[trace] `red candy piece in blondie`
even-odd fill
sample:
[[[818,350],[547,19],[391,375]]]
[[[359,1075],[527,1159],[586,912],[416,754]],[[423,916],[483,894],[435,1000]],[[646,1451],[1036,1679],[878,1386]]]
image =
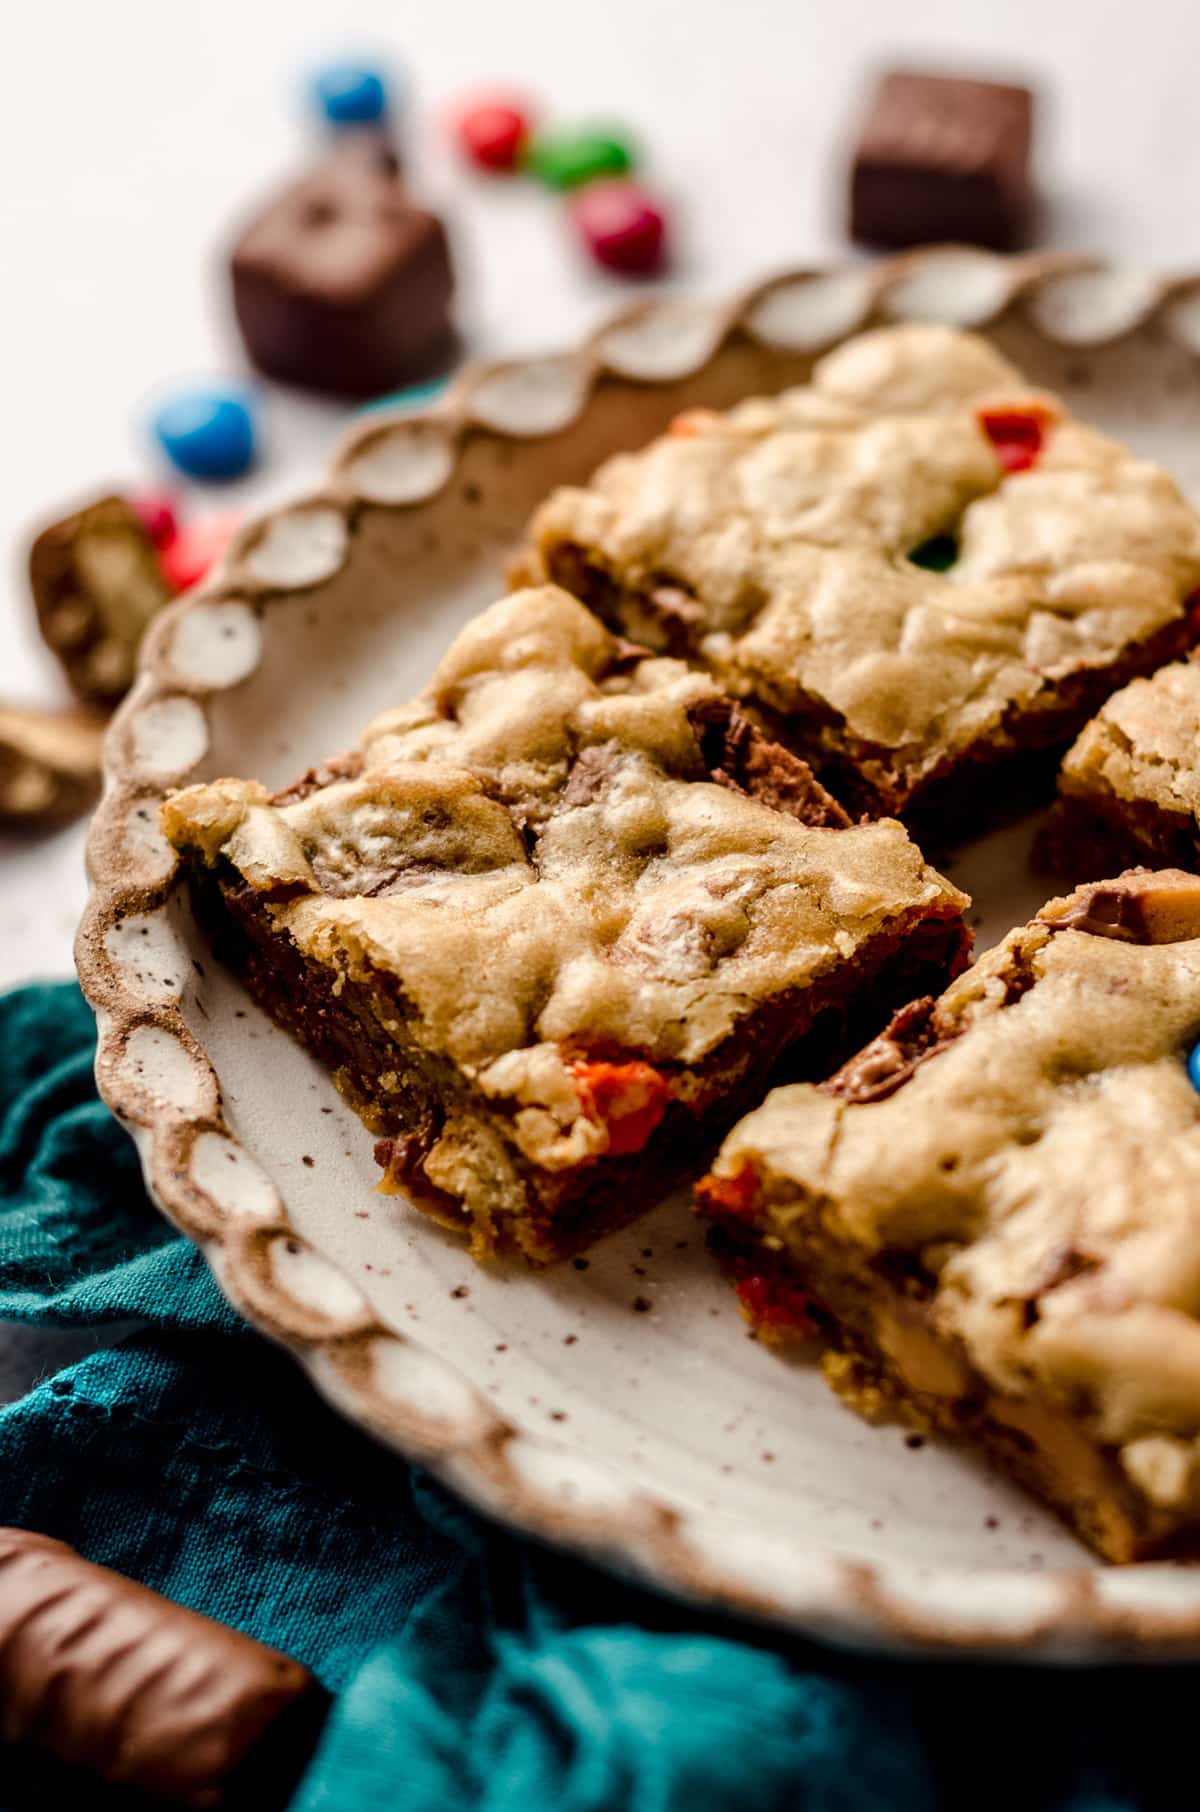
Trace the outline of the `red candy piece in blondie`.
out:
[[[763,1337],[774,1341],[808,1339],[815,1331],[807,1293],[783,1274],[758,1273],[741,1278],[736,1285],[736,1292],[744,1314]]]
[[[1007,472],[1014,473],[1029,469],[1035,464],[1041,452],[1052,418],[1049,412],[1040,406],[1031,406],[1024,409],[982,409],[979,413],[980,426],[991,442],[1000,463]]]
[[[669,1083],[653,1066],[640,1059],[618,1064],[605,1061],[580,1060],[572,1065],[572,1072],[581,1101],[587,1114],[608,1129],[610,1156],[630,1155],[642,1149],[662,1119],[670,1093]]]
[[[675,438],[691,438],[708,432],[719,419],[716,411],[705,408],[695,408],[681,412],[669,424],[668,433]]]
[[[760,1183],[757,1173],[749,1163],[743,1163],[733,1175],[726,1177],[708,1175],[696,1187],[697,1210],[702,1216],[716,1218],[723,1216],[739,1219],[752,1217],[756,1205]]]

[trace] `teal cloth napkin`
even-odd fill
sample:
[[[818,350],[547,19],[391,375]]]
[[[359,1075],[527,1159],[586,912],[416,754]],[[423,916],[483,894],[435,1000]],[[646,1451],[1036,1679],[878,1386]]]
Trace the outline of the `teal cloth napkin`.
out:
[[[1015,1812],[1171,1812],[1200,1803],[1189,1714],[1195,1670],[1041,1670],[860,1660],[677,1605],[491,1526],[321,1406],[295,1364],[245,1328],[221,1300],[200,1257],[147,1204],[132,1146],[93,1091],[91,1018],[73,984],[27,987],[0,999],[0,1317],[48,1326],[114,1325],[113,1342],[0,1411],[0,1522],[41,1530],[183,1602],[297,1655],[336,1695],[322,1741],[290,1804],[298,1812],[747,1812],[934,1812],[1001,1805]],[[69,1804],[48,1765],[0,1751],[0,1801],[7,1812]]]

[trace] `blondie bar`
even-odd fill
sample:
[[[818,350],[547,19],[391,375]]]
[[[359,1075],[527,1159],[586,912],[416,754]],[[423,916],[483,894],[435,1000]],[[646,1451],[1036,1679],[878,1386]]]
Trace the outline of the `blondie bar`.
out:
[[[767,742],[705,676],[625,644],[565,592],[545,587],[508,598],[478,617],[449,649],[427,694],[373,722],[358,747],[276,794],[254,781],[218,780],[181,791],[162,808],[167,835],[184,860],[199,916],[257,1000],[320,1058],[376,1136],[386,1184],[470,1239],[476,1256],[507,1248],[538,1264],[562,1257],[653,1204],[757,1097],[784,1053],[810,1073],[827,1074],[851,1029],[958,970],[966,960],[965,897],[930,868],[898,822],[852,825],[800,760]]]
[[[1133,864],[1172,865],[1194,870],[1200,867],[1200,662],[1195,658],[1166,666],[1151,678],[1137,680],[1113,695],[1082,732],[1062,762],[1056,804],[1038,840],[1038,854],[1044,866],[1078,880],[1096,878]]]
[[[938,834],[977,828],[1004,805],[1052,782],[1052,760],[1114,689],[1187,651],[1199,634],[1200,520],[1167,473],[1072,418],[1062,401],[1036,389],[982,338],[941,327],[911,325],[868,332],[818,362],[809,386],[719,412],[693,409],[645,451],[610,458],[586,488],[559,489],[533,518],[533,568],[575,592],[614,629],[706,668],[772,736],[813,764],[819,778],[854,811],[899,815]]]
[[[935,999],[914,1003],[826,1083],[779,1088],[732,1132],[698,1196],[717,1254],[732,1274],[745,1312],[767,1339],[826,1338],[829,1381],[869,1417],[890,1414],[979,1441],[1009,1473],[1044,1497],[1111,1561],[1200,1549],[1200,1097],[1190,1057],[1200,1036],[1200,877],[1141,869],[1051,902]]]

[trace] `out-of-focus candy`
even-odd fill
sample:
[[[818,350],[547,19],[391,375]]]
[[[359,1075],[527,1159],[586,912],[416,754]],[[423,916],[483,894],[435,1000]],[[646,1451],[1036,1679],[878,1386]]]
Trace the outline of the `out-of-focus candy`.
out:
[[[35,538],[29,553],[29,578],[42,635],[63,666],[77,696],[104,710],[116,704],[132,682],[138,647],[147,624],[171,596],[160,567],[160,556],[143,522],[122,496],[108,495],[49,525]]]
[[[851,171],[850,228],[853,238],[876,246],[903,247],[940,242],[964,242],[1005,250],[1026,238],[1035,205],[1030,163],[1035,103],[1031,90],[1006,84],[895,69],[881,76],[860,131]]]
[[[267,204],[233,248],[230,271],[235,314],[249,356],[260,371],[278,380],[349,397],[369,397],[440,373],[453,363],[458,348],[451,313],[454,279],[448,240],[439,217],[417,206],[400,179],[394,154],[377,131],[344,131],[314,170]]]
[[[606,176],[618,175],[632,168],[634,160],[632,149],[627,141],[613,133],[584,130],[537,135],[525,154],[525,165],[542,181],[557,189],[570,189]]]
[[[328,123],[336,127],[374,124],[384,120],[389,112],[387,86],[381,74],[371,67],[350,63],[340,63],[327,66],[316,72],[312,81],[312,90],[318,106]]]
[[[167,457],[178,470],[192,478],[221,480],[241,477],[254,463],[257,453],[257,439],[254,416],[245,393],[232,387],[206,387],[179,392],[156,409],[152,423],[154,434]]]
[[[0,825],[36,828],[75,816],[90,804],[100,791],[100,759],[104,720],[79,711],[56,713],[0,705]]]
[[[186,591],[203,580],[223,555],[242,519],[237,514],[216,514],[182,525],[174,539],[160,550],[159,563],[165,580],[175,592]]]
[[[161,549],[174,539],[178,531],[175,500],[169,492],[156,491],[138,494],[127,500],[157,549]]]
[[[630,180],[616,179],[590,183],[571,198],[571,215],[593,259],[605,268],[628,275],[650,275],[661,269],[666,255],[666,220],[661,210],[638,184]]]
[[[518,165],[531,130],[528,113],[508,99],[480,97],[459,113],[456,124],[459,142],[466,156],[478,166],[496,172],[514,170]]]

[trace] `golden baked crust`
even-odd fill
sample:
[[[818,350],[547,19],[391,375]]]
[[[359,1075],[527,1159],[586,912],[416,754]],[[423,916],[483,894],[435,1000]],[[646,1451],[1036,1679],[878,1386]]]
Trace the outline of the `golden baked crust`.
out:
[[[1059,399],[1036,390],[985,341],[947,328],[911,325],[866,333],[817,363],[810,386],[717,413],[694,411],[645,451],[609,459],[586,489],[561,489],[536,513],[532,534],[546,571],[571,583],[581,564],[619,590],[611,609],[630,633],[660,636],[668,619],[727,690],[762,707],[808,759],[846,763],[881,803],[899,808],[968,751],[993,742],[1022,747],[1041,733],[1021,724],[1059,708],[1064,683],[1114,667],[1132,650],[1149,643],[1154,666],[1191,644],[1183,604],[1200,582],[1200,521],[1167,473],[1072,419]],[[928,571],[906,558],[929,538],[951,532],[958,556],[946,572]],[[1005,440],[1014,417],[1035,424],[1031,464]],[[1057,718],[1044,737],[1066,740]]]
[[[706,766],[698,724],[731,708],[706,676],[623,645],[567,593],[549,587],[510,596],[476,619],[448,651],[427,694],[369,724],[359,748],[281,796],[252,781],[218,780],[177,793],[162,810],[167,836],[195,870],[214,872],[285,948],[323,976],[328,1002],[307,1016],[327,1023],[343,988],[369,990],[372,1015],[420,1061],[437,1058],[440,1096],[467,1085],[475,1102],[494,1107],[522,1160],[563,1173],[618,1149],[577,1072],[581,1055],[630,1057],[670,1071],[672,1100],[700,1092],[693,1073],[743,1026],[778,1008],[770,1033],[776,1051],[805,1026],[804,999],[836,984],[846,996],[863,995],[880,961],[923,927],[940,926],[942,970],[964,948],[963,895],[930,868],[898,822],[855,826],[784,751],[763,796],[780,799],[799,774],[814,792],[817,814],[846,828],[816,828],[750,796],[723,769]],[[481,1153],[479,1133],[443,1133],[424,1173],[447,1195],[472,1197],[482,1215],[500,1187],[496,1152]],[[359,1086],[349,1090],[382,1132],[396,1130]],[[402,1097],[408,1085],[400,1062],[382,1084]],[[749,1048],[738,1064],[754,1074]]]
[[[719,1194],[750,1175],[740,1218],[771,1251],[795,1255],[820,1292],[821,1248],[876,1279],[901,1277],[914,1312],[962,1380],[950,1395],[995,1391],[1010,1425],[1024,1414],[1067,1422],[1097,1451],[1113,1454],[1126,1488],[1159,1513],[1191,1517],[1200,1506],[1200,1096],[1188,1077],[1187,1054],[1200,1036],[1200,879],[1180,872],[1139,870],[1052,902],[948,988],[914,1036],[879,1040],[827,1085],[780,1088],[730,1133],[715,1169]],[[1123,1548],[1088,1531],[1108,1552]]]
[[[1081,733],[1062,763],[1060,791],[1072,794],[1105,793],[1119,799],[1147,803],[1168,813],[1186,813],[1200,819],[1200,661],[1192,659],[1164,667],[1151,678],[1136,680],[1112,696]]]

